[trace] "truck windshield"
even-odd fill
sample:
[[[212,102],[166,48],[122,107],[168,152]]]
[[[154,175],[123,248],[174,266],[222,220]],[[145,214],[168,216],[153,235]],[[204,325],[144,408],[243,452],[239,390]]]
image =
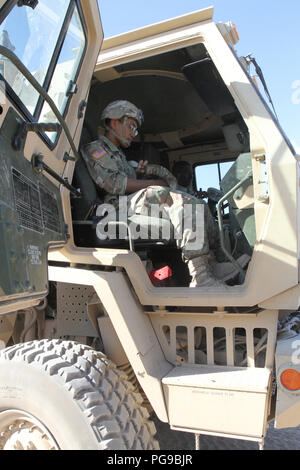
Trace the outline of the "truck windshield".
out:
[[[209,188],[213,188],[220,189],[220,182],[232,165],[233,161],[228,162],[210,163],[196,166],[195,171],[195,178],[197,191],[201,189],[206,191]]]
[[[73,90],[72,86],[76,77],[81,58],[85,48],[85,37],[84,30],[75,1],[65,0],[57,0],[53,3],[46,0],[40,0],[34,9],[27,6],[15,6],[0,26],[0,43],[15,53],[40,84],[46,89],[61,113],[63,114]],[[0,55],[0,72],[6,83],[9,90],[25,108],[27,112],[36,120],[47,122],[55,122],[56,120],[48,105],[44,104],[42,99],[37,92],[9,60]],[[47,135],[53,143],[56,137],[56,133],[52,133]]]

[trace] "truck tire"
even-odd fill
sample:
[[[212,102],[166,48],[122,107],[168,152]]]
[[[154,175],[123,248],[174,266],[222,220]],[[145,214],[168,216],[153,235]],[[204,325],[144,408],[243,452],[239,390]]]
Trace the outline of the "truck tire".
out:
[[[96,449],[102,450],[159,449],[158,442],[154,439],[155,429],[154,423],[148,419],[148,413],[141,405],[142,399],[140,395],[134,392],[132,384],[126,380],[126,375],[117,369],[114,364],[102,354],[88,347],[74,342],[62,340],[41,340],[20,344],[0,351],[0,449],[60,449],[64,450],[77,449],[81,450]]]

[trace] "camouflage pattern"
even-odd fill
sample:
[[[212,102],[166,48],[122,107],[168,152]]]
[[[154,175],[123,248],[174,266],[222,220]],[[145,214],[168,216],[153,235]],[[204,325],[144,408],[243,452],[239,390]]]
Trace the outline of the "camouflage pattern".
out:
[[[195,191],[189,187],[185,187],[181,185],[177,184],[177,188],[176,186],[177,191],[184,192],[194,196],[197,197],[197,195]]]
[[[209,254],[207,255],[205,254],[198,257],[188,260],[188,267],[190,274],[192,278],[190,283],[190,287],[203,287],[207,288],[209,287],[216,288],[226,290],[227,286],[224,281],[216,278],[213,272],[211,264],[211,255]]]
[[[148,164],[146,168],[145,175],[146,176],[156,176],[163,179],[168,183],[169,187],[173,190],[177,189],[177,181],[173,174],[166,168],[160,165],[154,164]]]
[[[101,119],[102,125],[105,119],[120,119],[125,116],[131,117],[136,120],[140,128],[144,119],[143,112],[139,109],[132,103],[128,101],[124,100],[117,100],[110,103],[106,106],[102,112]]]
[[[97,140],[90,143],[83,148],[81,152],[91,176],[96,185],[102,189],[108,194],[105,197],[105,202],[112,204],[116,207],[118,206],[118,196],[126,194],[125,193],[128,178],[136,179],[136,173],[134,169],[127,161],[123,152],[119,149],[108,139],[104,136],[102,136]]]
[[[138,191],[133,197],[128,199],[128,215],[133,213],[151,216],[155,212],[157,204],[160,208],[160,217],[169,220],[172,227],[173,236],[177,245],[182,251],[183,259],[186,261],[210,252],[218,247],[219,241],[219,232],[216,224],[207,205],[202,200],[183,192],[173,191],[166,187],[150,186],[148,188]]]
[[[213,253],[211,255],[211,259],[210,263],[215,277],[224,281],[229,281],[235,278],[240,272],[238,268],[230,262],[224,262],[218,263],[215,258]],[[250,257],[248,254],[244,254],[237,258],[236,260],[240,267],[244,269],[250,261]]]
[[[183,259],[187,261],[198,256],[209,253],[210,249],[214,249],[217,245],[219,239],[217,226],[207,205],[200,199],[186,193],[174,190],[170,187],[150,186],[127,196],[127,202],[128,216],[139,214],[153,217],[153,214],[170,222],[171,229],[170,236],[174,238],[178,247],[182,250]],[[88,145],[83,149],[82,154],[87,164],[90,174],[97,185],[106,192],[105,203],[113,204],[118,210],[119,203],[118,196],[124,196],[128,178],[137,178],[134,168],[129,165],[123,152],[113,144],[110,140],[103,136]],[[174,178],[168,170],[158,165],[149,165],[145,175],[155,175],[169,180],[174,188]]]

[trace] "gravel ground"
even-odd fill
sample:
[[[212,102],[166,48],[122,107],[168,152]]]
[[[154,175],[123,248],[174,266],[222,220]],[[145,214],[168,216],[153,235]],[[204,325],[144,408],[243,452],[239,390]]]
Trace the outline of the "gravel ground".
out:
[[[162,423],[155,418],[154,420],[157,430],[157,438],[160,444],[160,450],[195,450],[195,439],[193,434],[176,431],[172,431],[167,423]],[[300,426],[296,428],[274,429],[273,425],[271,422],[265,440],[264,450],[300,450]],[[200,437],[200,450],[258,450],[258,444],[254,442],[242,440],[202,435]]]

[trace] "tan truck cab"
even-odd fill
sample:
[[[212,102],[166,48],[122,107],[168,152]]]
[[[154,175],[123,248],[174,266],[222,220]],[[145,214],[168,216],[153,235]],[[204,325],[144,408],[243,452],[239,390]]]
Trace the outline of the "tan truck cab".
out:
[[[262,448],[269,421],[279,428],[300,425],[299,402],[300,380],[299,351],[299,180],[297,155],[248,72],[247,61],[237,57],[234,47],[239,38],[233,22],[215,24],[211,7],[104,40],[96,0],[59,0],[54,7],[44,0],[0,1],[0,65],[2,100],[0,110],[1,161],[0,210],[0,449],[159,449],[152,413],[175,430],[256,441]],[[107,237],[99,237],[99,209],[105,201],[88,173],[80,149],[104,132],[100,125],[100,112],[109,102],[119,99],[130,100],[142,109],[146,118],[140,133],[125,154],[129,162],[148,161],[172,170],[175,163],[186,160],[194,171],[189,190],[207,202],[220,231],[220,257],[237,268],[237,276],[229,281],[226,289],[189,287],[190,277],[176,244],[145,235],[141,227],[154,221],[120,215],[114,226],[107,226]],[[207,186],[205,174],[217,174],[215,187]],[[241,267],[237,260],[247,254],[250,263]],[[120,227],[125,225],[125,236],[119,237]]]

